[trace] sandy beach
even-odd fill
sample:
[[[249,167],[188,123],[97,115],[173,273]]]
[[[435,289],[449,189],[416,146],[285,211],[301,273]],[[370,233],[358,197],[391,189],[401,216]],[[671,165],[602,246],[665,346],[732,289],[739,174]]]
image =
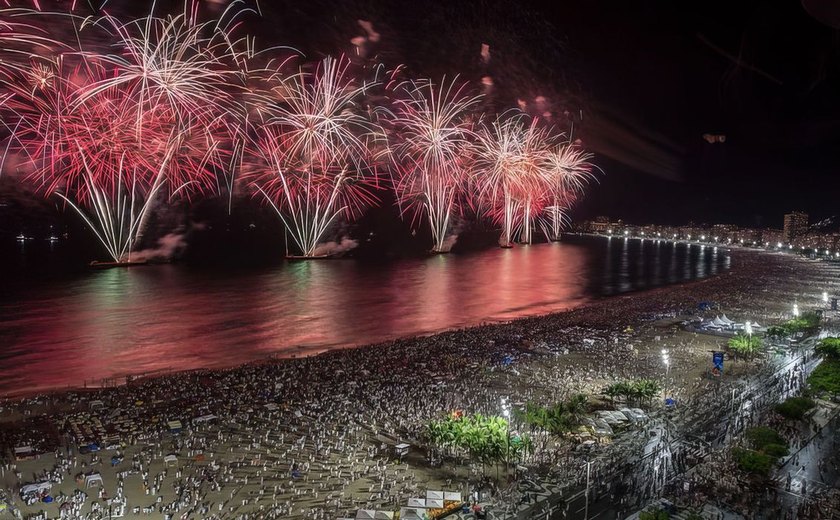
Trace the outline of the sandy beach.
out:
[[[711,368],[711,350],[722,348],[723,338],[686,332],[677,325],[687,317],[725,313],[729,318],[773,325],[789,314],[794,300],[804,310],[823,307],[822,292],[838,293],[838,264],[812,261],[788,255],[733,249],[730,269],[717,277],[600,300],[572,311],[326,353],[313,357],[267,361],[222,371],[203,370],[140,380],[115,388],[57,393],[4,401],[0,410],[0,445],[3,455],[0,478],[8,500],[28,519],[42,511],[46,518],[106,518],[124,505],[126,518],[278,518],[323,519],[353,517],[357,508],[397,510],[409,497],[422,496],[430,489],[470,493],[468,482],[479,479],[480,468],[449,463],[433,468],[427,463],[420,434],[427,420],[458,410],[497,415],[501,396],[515,404],[555,402],[579,391],[597,396],[606,384],[622,379],[648,377],[660,380],[678,403],[702,391],[701,376]],[[23,504],[18,493],[21,485],[51,480],[50,503]],[[758,363],[727,362],[727,379],[755,371]],[[28,446],[39,455],[31,460],[14,460],[13,449]],[[411,444],[410,454],[400,463],[392,448],[400,442]],[[672,360],[667,376],[659,357],[661,348],[668,348]],[[100,474],[103,485],[86,487],[84,475]],[[700,312],[698,302],[715,302],[717,311]],[[82,454],[79,448],[93,444],[100,450]]]

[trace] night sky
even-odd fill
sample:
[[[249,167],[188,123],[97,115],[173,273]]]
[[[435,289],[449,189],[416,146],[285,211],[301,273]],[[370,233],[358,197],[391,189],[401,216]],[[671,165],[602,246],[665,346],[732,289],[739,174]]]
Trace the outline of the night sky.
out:
[[[383,36],[372,55],[390,67],[402,63],[411,77],[456,75],[475,82],[486,72],[478,63],[481,43],[491,45],[493,76],[500,88],[495,108],[514,107],[517,99],[541,95],[573,114],[575,135],[591,150],[604,173],[572,216],[578,220],[603,215],[640,223],[718,222],[780,227],[783,212],[802,209],[817,218],[833,215],[840,132],[838,31],[812,17],[798,1],[746,2],[601,1],[507,2],[496,0],[452,2],[422,0],[387,2],[356,0],[261,0],[262,16],[248,18],[249,31],[265,46],[278,43],[295,46],[309,59],[348,51],[350,39],[363,33],[355,20],[368,19]],[[55,217],[54,203],[24,194],[6,178],[0,179],[1,229],[6,234],[17,233],[22,222]],[[112,1],[107,8],[144,14],[142,3]],[[706,143],[703,134],[725,135],[725,142]]]

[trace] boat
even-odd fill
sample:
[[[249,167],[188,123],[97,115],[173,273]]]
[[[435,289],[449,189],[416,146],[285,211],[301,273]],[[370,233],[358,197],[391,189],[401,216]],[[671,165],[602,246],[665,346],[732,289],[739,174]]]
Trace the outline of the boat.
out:
[[[142,260],[140,261],[109,262],[92,261],[88,266],[92,269],[107,269],[117,267],[127,267],[147,265],[148,261]]]
[[[17,241],[18,241],[22,242],[26,240],[26,239],[25,235],[21,233],[16,237]]]
[[[316,260],[320,260],[333,258],[335,256],[327,254],[328,255],[316,255],[312,256],[298,255],[286,255],[284,259],[291,261]]]

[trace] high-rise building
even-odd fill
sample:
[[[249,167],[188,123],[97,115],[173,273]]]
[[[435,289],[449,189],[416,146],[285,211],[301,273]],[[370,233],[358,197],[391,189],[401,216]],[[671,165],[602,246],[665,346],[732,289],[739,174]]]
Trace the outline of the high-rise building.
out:
[[[808,214],[801,212],[793,212],[784,215],[784,221],[783,238],[785,242],[790,243],[799,236],[801,236],[807,232],[808,222]]]

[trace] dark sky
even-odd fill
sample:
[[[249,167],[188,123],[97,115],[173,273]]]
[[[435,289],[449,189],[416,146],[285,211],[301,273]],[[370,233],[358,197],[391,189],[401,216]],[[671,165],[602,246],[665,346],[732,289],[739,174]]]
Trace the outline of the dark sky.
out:
[[[503,88],[499,103],[514,104],[517,97],[544,95],[583,117],[574,131],[594,153],[604,175],[574,212],[576,220],[602,214],[635,222],[724,222],[781,227],[781,214],[796,208],[820,218],[835,214],[836,165],[840,164],[840,117],[837,31],[811,17],[798,0],[704,2],[584,0],[547,2],[416,0],[411,1],[339,0],[260,0],[263,16],[248,20],[249,29],[265,44],[281,43],[297,47],[310,59],[347,50],[352,37],[363,33],[354,20],[369,19],[383,36],[375,56],[390,66],[403,62],[412,76],[460,75],[474,81],[484,73],[477,58],[481,42],[491,44],[494,77]],[[141,2],[110,0],[109,9],[138,11]],[[709,144],[702,137],[707,133],[726,136],[726,142]],[[8,179],[0,179],[0,197],[9,195]]]
[[[595,120],[620,121],[620,126],[594,124],[593,147],[607,157],[601,163],[607,173],[599,190],[593,190],[581,213],[604,213],[639,221],[717,221],[780,226],[782,212],[801,208],[818,217],[835,213],[833,198],[840,132],[838,123],[837,32],[809,16],[798,1],[748,2],[577,2],[564,13],[553,10],[552,18],[564,26],[593,106]],[[674,159],[673,176],[661,169],[634,165],[632,148],[619,149],[609,138],[620,131],[641,136]],[[726,142],[710,144],[701,138],[706,133],[726,135]]]
[[[583,122],[577,130],[605,173],[600,184],[577,209],[576,219],[603,214],[638,222],[722,222],[780,227],[783,213],[799,208],[817,217],[834,215],[835,166],[840,162],[840,117],[837,31],[811,17],[798,0],[673,2],[668,0],[628,2],[601,0],[511,2],[493,0],[449,2],[430,0],[399,2],[313,0],[306,2],[275,0],[263,11],[273,27],[293,36],[310,55],[327,52],[360,32],[353,22],[357,17],[371,20],[383,36],[378,52],[382,61],[406,63],[412,73],[434,75],[457,72],[475,80],[479,44],[489,42],[495,62],[493,75],[507,84],[509,95],[567,97],[570,105],[583,110]],[[726,136],[725,143],[708,144],[702,137],[707,133]]]

